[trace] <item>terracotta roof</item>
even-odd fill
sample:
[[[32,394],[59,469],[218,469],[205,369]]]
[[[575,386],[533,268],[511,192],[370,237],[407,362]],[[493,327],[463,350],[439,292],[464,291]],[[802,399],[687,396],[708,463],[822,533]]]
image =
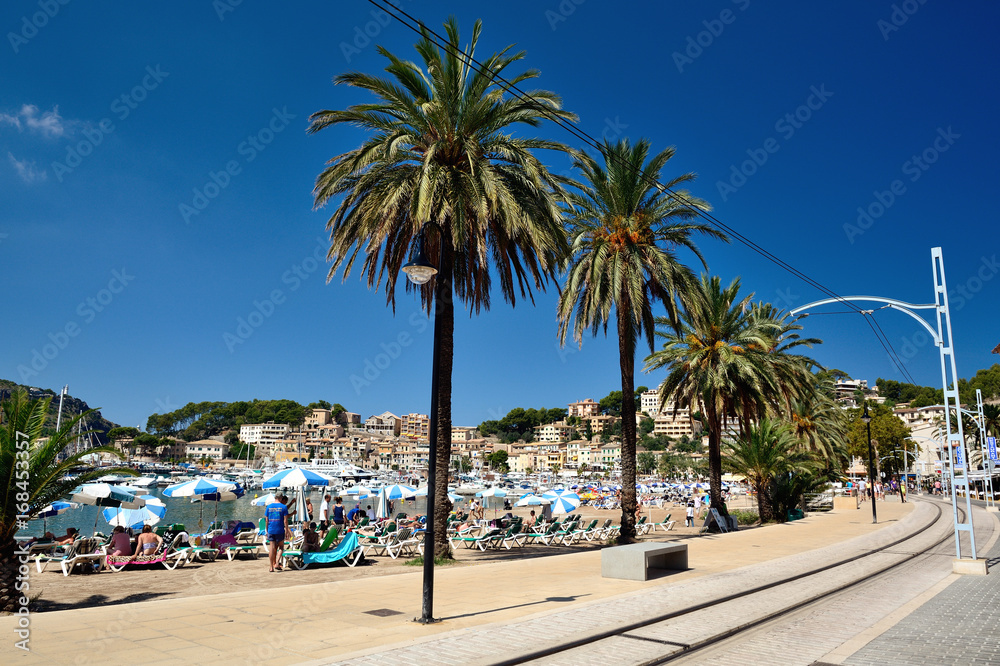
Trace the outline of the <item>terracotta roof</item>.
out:
[[[1000,344],[998,344],[992,351],[993,352],[991,353],[1000,354]]]

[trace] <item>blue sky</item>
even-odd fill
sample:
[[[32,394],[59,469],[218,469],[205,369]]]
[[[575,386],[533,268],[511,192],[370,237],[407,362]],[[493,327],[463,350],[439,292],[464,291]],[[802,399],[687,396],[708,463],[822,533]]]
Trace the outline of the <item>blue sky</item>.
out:
[[[338,402],[363,415],[428,411],[432,331],[412,297],[400,296],[395,314],[354,275],[326,283],[326,221],[332,209],[312,211],[311,184],[326,160],[355,146],[363,136],[347,128],[305,134],[310,113],[365,101],[365,94],[331,85],[331,77],[352,69],[376,73],[385,65],[374,44],[411,59],[416,35],[359,0],[269,5],[207,1],[176,6],[118,5],[111,11],[80,3],[14,1],[0,9],[2,84],[0,91],[0,259],[4,267],[4,332],[0,376],[53,390],[64,384],[114,421],[132,426],[191,401],[284,398]],[[666,173],[698,172],[692,192],[710,201],[721,220],[841,295],[874,294],[922,304],[933,301],[930,249],[942,246],[951,291],[958,372],[965,377],[997,360],[996,304],[1000,283],[995,215],[997,75],[997,3],[940,1],[807,3],[748,0],[614,6],[594,0],[500,3],[404,2],[401,6],[435,28],[455,13],[467,36],[476,17],[485,21],[479,56],[513,43],[528,52],[524,65],[542,70],[536,86],[557,92],[592,136],[648,138],[655,149],[677,146]],[[556,344],[555,289],[511,309],[497,296],[492,310],[475,317],[457,315],[453,413],[456,424],[475,425],[518,406],[558,406],[587,397],[600,398],[619,384],[616,341],[597,338],[561,350]],[[815,359],[860,378],[902,378],[860,315],[806,318],[806,334],[824,339]],[[711,271],[784,308],[801,306],[823,295],[740,244],[701,243]],[[918,383],[940,385],[939,356],[919,325],[898,312],[883,311],[875,316]],[[557,126],[546,126],[537,134],[579,145]],[[569,169],[567,157],[543,156],[555,172]],[[637,384],[655,385],[661,377],[639,375]]]

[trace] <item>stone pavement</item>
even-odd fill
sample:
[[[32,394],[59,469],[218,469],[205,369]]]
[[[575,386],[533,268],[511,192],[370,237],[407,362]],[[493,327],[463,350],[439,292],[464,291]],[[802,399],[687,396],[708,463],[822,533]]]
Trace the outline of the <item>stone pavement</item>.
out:
[[[947,586],[897,624],[856,652],[842,663],[857,666],[874,666],[888,663],[910,666],[933,664],[943,666],[963,666],[971,664],[1000,664],[1000,571],[992,571],[987,577],[971,576],[952,576]],[[986,555],[988,565],[991,569],[1000,562],[1000,542],[996,542]],[[954,557],[953,544],[947,544],[951,548],[950,555]]]
[[[31,654],[12,649],[13,639],[0,644],[0,662],[80,664],[141,659],[144,665],[210,663],[290,664],[313,660],[323,663],[414,644],[433,650],[430,644],[474,627],[497,633],[526,617],[543,618],[570,607],[608,620],[594,605],[609,598],[622,610],[637,607],[637,594],[670,589],[707,575],[721,575],[752,564],[762,564],[739,575],[748,585],[771,564],[809,551],[809,559],[821,559],[831,543],[843,546],[860,537],[883,543],[907,529],[902,523],[920,510],[920,504],[880,503],[880,525],[873,526],[863,510],[814,515],[796,523],[688,539],[692,570],[645,582],[603,579],[600,575],[600,550],[596,550],[439,570],[436,577],[435,614],[445,621],[427,627],[410,622],[419,612],[421,577],[419,572],[352,580],[336,580],[337,569],[331,569],[328,583],[36,614],[32,616]],[[462,662],[461,656],[434,653],[435,659],[417,663]],[[0,635],[12,636],[14,618],[0,618]],[[384,609],[397,614],[377,616],[368,611]],[[670,541],[675,535],[659,533],[657,538]],[[531,625],[528,635],[535,635],[541,625]],[[477,659],[500,658],[478,652]],[[112,577],[94,580],[113,584]],[[502,634],[509,645],[510,633]]]

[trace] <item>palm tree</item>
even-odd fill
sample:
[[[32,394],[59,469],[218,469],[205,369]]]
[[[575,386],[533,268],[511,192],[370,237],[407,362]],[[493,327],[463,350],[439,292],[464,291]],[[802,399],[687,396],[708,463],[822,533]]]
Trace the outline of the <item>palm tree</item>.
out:
[[[984,427],[989,435],[996,436],[1000,435],[1000,405],[992,404],[983,404],[983,413],[985,422]]]
[[[765,417],[756,425],[751,426],[747,435],[724,443],[725,462],[724,466],[731,471],[744,476],[757,495],[758,513],[762,523],[775,519],[772,484],[778,476],[783,474],[809,471],[812,458],[799,450],[798,440],[787,425]]]
[[[518,294],[533,300],[532,288],[543,290],[568,249],[559,208],[561,187],[532,152],[537,149],[568,150],[556,142],[512,136],[511,127],[521,123],[536,128],[545,117],[576,118],[560,108],[560,99],[549,91],[532,91],[530,100],[508,95],[509,85],[498,80],[509,66],[525,57],[523,52],[510,53],[511,46],[485,59],[478,71],[469,67],[481,32],[481,22],[476,21],[469,46],[462,52],[455,18],[445,23],[449,48],[442,52],[424,30],[416,48],[424,67],[400,59],[380,46],[389,79],[353,72],[337,76],[333,82],[372,92],[377,101],[340,110],[323,110],[311,115],[310,134],[341,123],[358,126],[370,135],[360,147],[333,158],[315,181],[315,207],[322,207],[335,197],[343,197],[329,220],[331,279],[342,267],[345,280],[361,254],[361,271],[370,287],[384,288],[388,304],[395,308],[395,289],[400,270],[417,239],[426,237],[426,248],[439,273],[421,288],[406,284],[406,289],[418,289],[426,311],[435,310],[438,387],[435,514],[435,549],[438,556],[449,557],[445,523],[451,506],[447,493],[451,440],[451,403],[455,296],[475,312],[489,308],[493,277],[499,280],[502,297],[513,305]],[[516,85],[539,76],[537,70],[528,70],[510,80]]]
[[[15,536],[28,520],[46,506],[68,495],[77,485],[91,481],[109,472],[109,470],[80,469],[82,457],[95,453],[107,453],[120,458],[120,452],[112,446],[99,447],[76,453],[59,462],[58,455],[77,435],[72,432],[79,421],[97,410],[89,410],[66,422],[52,435],[43,440],[42,433],[52,396],[30,400],[26,391],[17,389],[0,406],[0,478],[6,491],[0,501],[0,612],[17,612],[20,593],[15,589],[19,565]],[[131,469],[115,469],[110,472],[136,474]],[[78,475],[71,481],[64,478],[70,472]]]
[[[582,171],[585,182],[570,197],[572,206],[568,212],[571,256],[567,263],[566,283],[561,292],[558,307],[560,342],[564,344],[572,323],[573,337],[580,345],[586,328],[596,336],[603,326],[605,335],[610,321],[617,325],[622,395],[621,424],[623,502],[620,541],[626,543],[634,540],[636,460],[636,439],[634,370],[637,341],[644,336],[653,351],[654,303],[664,303],[671,318],[675,318],[677,309],[675,298],[685,299],[696,280],[690,270],[680,262],[675,251],[681,246],[690,250],[705,264],[691,237],[694,232],[725,240],[725,236],[707,225],[690,222],[702,210],[710,210],[709,204],[682,191],[671,194],[655,184],[675,149],[669,148],[649,158],[649,141],[641,140],[633,147],[627,139],[614,144],[605,141],[601,149],[604,165],[583,152],[574,158],[574,167]],[[689,173],[671,180],[666,187],[672,190],[696,177]]]
[[[794,400],[788,413],[788,421],[803,450],[814,454],[825,462],[832,468],[841,469],[847,465],[849,458],[845,441],[848,425],[848,421],[844,412],[825,389],[828,382],[816,384],[812,392],[803,398]]]
[[[665,328],[655,334],[665,340],[664,347],[646,358],[645,371],[667,368],[668,374],[660,389],[661,409],[672,396],[676,409],[686,407],[702,411],[709,439],[709,473],[711,506],[724,512],[721,496],[721,442],[724,429],[730,417],[737,416],[742,436],[747,437],[752,418],[765,414],[767,403],[782,394],[773,370],[775,363],[771,356],[781,324],[756,314],[751,304],[753,293],[739,300],[740,279],[736,278],[727,288],[722,288],[720,278],[704,274],[685,305],[678,331],[674,329],[674,322],[665,318],[657,318],[657,324]]]

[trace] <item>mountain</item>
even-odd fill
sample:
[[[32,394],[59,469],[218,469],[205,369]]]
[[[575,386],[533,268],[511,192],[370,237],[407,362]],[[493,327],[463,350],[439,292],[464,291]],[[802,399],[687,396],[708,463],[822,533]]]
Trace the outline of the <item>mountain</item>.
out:
[[[21,389],[26,390],[32,399],[52,397],[52,400],[43,433],[50,434],[55,430],[59,405],[59,393],[51,389],[22,385],[10,380],[0,379],[0,401],[7,399],[12,392]],[[100,440],[101,445],[108,443],[107,432],[119,425],[106,419],[98,411],[87,416],[83,429],[93,431],[95,438]],[[63,399],[63,423],[90,409],[86,402],[67,394]]]

